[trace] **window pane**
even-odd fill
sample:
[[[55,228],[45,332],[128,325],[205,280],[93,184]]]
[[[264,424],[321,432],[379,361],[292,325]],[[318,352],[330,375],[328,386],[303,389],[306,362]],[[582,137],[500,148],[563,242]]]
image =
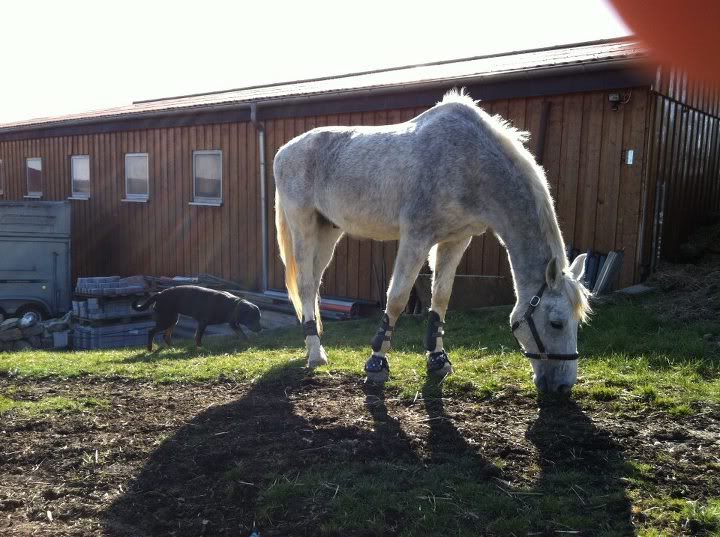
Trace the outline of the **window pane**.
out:
[[[202,198],[212,198],[221,199],[221,155],[217,154],[195,154],[195,196]]]
[[[88,156],[76,156],[71,158],[72,166],[72,174],[73,180],[72,184],[73,194],[90,195],[90,160]]]
[[[126,166],[126,196],[149,196],[149,191],[148,164],[148,159],[147,155],[127,155],[125,160]]]
[[[26,160],[27,172],[27,186],[28,194],[40,194],[42,191],[42,162],[40,158],[32,158]]]
[[[127,190],[126,194],[129,196],[148,196],[148,181],[144,179],[139,179],[127,178]]]
[[[85,181],[89,181],[90,177],[89,157],[72,157],[73,178],[74,180]]]
[[[90,182],[85,180],[75,180],[73,183],[73,193],[75,194],[90,195]]]

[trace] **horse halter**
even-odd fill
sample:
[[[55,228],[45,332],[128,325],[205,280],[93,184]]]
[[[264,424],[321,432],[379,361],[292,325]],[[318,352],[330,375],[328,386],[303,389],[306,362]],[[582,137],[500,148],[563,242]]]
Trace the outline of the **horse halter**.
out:
[[[523,354],[528,358],[533,359],[548,360],[548,359],[569,361],[578,359],[578,353],[568,354],[551,354],[547,352],[538,332],[532,316],[535,310],[539,304],[542,296],[547,287],[547,283],[543,283],[537,294],[530,299],[529,305],[521,320],[514,322],[511,327],[513,335],[518,343],[522,348],[519,341],[515,335],[515,331],[525,322],[529,327],[539,352],[540,353],[532,353],[522,350]]]

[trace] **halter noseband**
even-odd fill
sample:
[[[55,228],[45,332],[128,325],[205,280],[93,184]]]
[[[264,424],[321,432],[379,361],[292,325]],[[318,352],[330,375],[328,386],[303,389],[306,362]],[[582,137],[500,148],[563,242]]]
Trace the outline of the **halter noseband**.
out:
[[[539,304],[542,296],[547,287],[547,283],[543,283],[537,294],[530,299],[529,305],[521,320],[514,322],[511,327],[511,331],[518,342],[517,338],[514,334],[517,328],[519,328],[523,322],[527,323],[537,346],[539,353],[532,353],[522,350],[523,354],[528,358],[546,360],[548,359],[569,361],[578,359],[578,353],[568,354],[548,354],[538,332],[532,316],[535,310]]]

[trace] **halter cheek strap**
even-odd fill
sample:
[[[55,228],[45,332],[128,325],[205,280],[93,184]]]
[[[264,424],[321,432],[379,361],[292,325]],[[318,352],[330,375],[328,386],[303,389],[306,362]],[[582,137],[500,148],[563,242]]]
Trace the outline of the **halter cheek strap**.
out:
[[[532,297],[528,307],[522,318],[512,324],[511,329],[514,337],[515,331],[525,322],[530,329],[532,335],[539,352],[537,353],[531,353],[524,350],[522,352],[528,358],[546,360],[548,359],[569,361],[578,359],[578,353],[566,354],[551,354],[547,353],[532,316],[540,302],[541,298],[547,287],[547,283],[543,283],[537,294]],[[515,335],[516,341],[520,344]]]

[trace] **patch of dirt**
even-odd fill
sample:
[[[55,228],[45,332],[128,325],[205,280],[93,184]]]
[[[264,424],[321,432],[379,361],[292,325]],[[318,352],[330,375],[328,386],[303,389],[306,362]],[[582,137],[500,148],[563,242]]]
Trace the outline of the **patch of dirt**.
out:
[[[250,534],[259,500],[259,485],[270,474],[293,476],[307,469],[353,462],[384,461],[399,468],[429,468],[466,454],[484,477],[500,489],[539,489],[555,468],[593,470],[617,491],[624,492],[625,478],[615,462],[636,459],[651,464],[650,479],[665,494],[694,500],[717,494],[720,483],[709,467],[720,463],[720,408],[705,408],[688,417],[678,418],[650,410],[621,415],[603,410],[585,410],[570,400],[539,401],[510,392],[497,400],[472,402],[442,398],[427,390],[411,403],[347,377],[307,377],[295,373],[292,379],[243,385],[228,382],[161,385],[119,379],[106,381],[92,379],[28,381],[0,377],[0,394],[11,389],[40,396],[60,395],[107,399],[110,407],[80,414],[57,413],[31,418],[12,413],[4,416],[0,430],[0,535],[7,537],[32,535],[129,537],[170,535],[181,536],[216,535],[243,537]],[[323,519],[322,507],[285,512],[261,531],[262,536],[315,535]],[[632,530],[630,506],[628,500],[614,507],[609,516],[626,517],[628,532]],[[400,527],[387,529],[386,535],[398,535]]]

